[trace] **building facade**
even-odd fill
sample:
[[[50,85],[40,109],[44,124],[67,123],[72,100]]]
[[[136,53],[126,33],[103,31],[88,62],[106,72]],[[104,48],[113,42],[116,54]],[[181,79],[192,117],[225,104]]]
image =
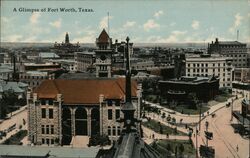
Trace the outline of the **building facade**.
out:
[[[197,99],[202,100],[206,102],[212,99],[218,94],[219,88],[219,81],[217,78],[213,77],[207,78],[209,77],[191,77],[183,76],[178,79],[174,79],[163,81],[159,81],[159,87],[161,91],[161,99],[162,101],[166,100],[168,102],[174,101],[176,102],[180,102],[189,100],[188,95],[192,94],[191,93],[196,95]]]
[[[51,79],[55,79],[55,75],[56,74],[47,72],[39,71],[28,71],[20,73],[19,74],[19,81],[23,82],[29,85],[29,88],[33,89],[34,88],[40,85],[44,80]]]
[[[195,76],[199,76],[203,77],[214,76],[219,78],[220,87],[232,87],[233,75],[233,71],[232,58],[218,56],[202,55],[200,56],[188,56],[187,55],[185,64],[186,72],[186,76],[191,76],[189,77]]]
[[[94,52],[75,52],[75,58],[76,70],[79,72],[86,72],[88,69],[89,68],[92,66],[93,66],[94,62],[95,55]]]
[[[121,78],[111,79],[96,79],[74,80],[47,80],[45,81],[31,93],[29,93],[27,97],[28,103],[28,110],[29,122],[28,124],[29,140],[34,143],[39,144],[47,144],[51,145],[55,144],[68,145],[70,144],[73,136],[80,135],[90,136],[98,134],[107,135],[113,140],[119,135],[122,129],[122,124],[117,122],[117,119],[122,118],[121,106],[124,106],[125,80]],[[136,82],[132,82],[132,99],[133,105],[137,105],[135,115],[136,119],[140,117],[141,87],[136,84]]]
[[[208,52],[211,54],[220,54],[226,57],[230,57],[233,59],[232,62],[233,66],[236,67],[247,67],[247,55],[248,57],[247,50],[247,44],[236,41],[219,41],[218,38],[216,38],[214,43],[212,40],[212,43],[208,45]]]

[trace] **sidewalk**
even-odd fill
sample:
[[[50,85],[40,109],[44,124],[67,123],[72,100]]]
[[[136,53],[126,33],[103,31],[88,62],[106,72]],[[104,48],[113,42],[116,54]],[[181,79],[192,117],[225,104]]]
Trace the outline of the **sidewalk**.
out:
[[[172,115],[180,116],[183,117],[199,117],[199,114],[193,115],[183,114],[179,112],[173,110],[166,107],[164,107],[160,105],[146,101],[144,102],[146,103],[152,106],[152,107],[156,107],[161,109],[164,112],[166,112]],[[221,108],[225,106],[225,104],[232,100],[232,98],[236,98],[234,97],[229,98],[226,102],[222,102],[212,106],[211,107],[208,111],[209,111],[209,115],[210,114]],[[203,116],[207,115],[207,111],[201,114],[203,114]]]

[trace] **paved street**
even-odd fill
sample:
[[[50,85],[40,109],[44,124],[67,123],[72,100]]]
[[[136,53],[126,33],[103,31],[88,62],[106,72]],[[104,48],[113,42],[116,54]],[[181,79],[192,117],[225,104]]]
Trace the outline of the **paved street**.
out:
[[[211,107],[208,113],[215,113],[216,116],[214,118],[210,115],[205,112],[204,117],[201,122],[201,131],[199,136],[198,134],[198,148],[201,144],[205,146],[206,140],[204,135],[205,126],[205,122],[208,121],[209,123],[208,131],[213,132],[213,140],[208,142],[209,146],[213,146],[215,150],[215,157],[222,158],[226,158],[237,157],[239,158],[248,157],[249,149],[249,140],[241,137],[238,133],[234,133],[234,130],[230,123],[238,123],[235,117],[232,122],[230,121],[231,117],[231,107],[227,107],[225,106],[227,102],[223,102],[225,103],[220,103]],[[145,102],[162,109],[160,113],[165,112],[166,116],[171,115],[171,117],[175,117],[178,123],[181,118],[183,123],[197,123],[199,120],[199,115],[190,115],[182,114],[177,112],[173,115],[173,110],[165,108],[156,104]],[[162,119],[159,115],[150,113],[146,116],[152,117],[151,118],[164,124],[171,127],[171,125],[165,120],[167,119]],[[234,107],[233,105],[234,110],[240,110],[241,102],[241,98],[234,102]],[[178,127],[178,130],[185,132],[188,130],[183,127]],[[195,146],[196,144],[196,140],[193,134],[192,139]],[[228,101],[232,101],[229,98]],[[237,144],[238,146],[238,152],[237,149]]]
[[[13,125],[16,124],[16,128],[10,132],[7,133],[6,137],[2,137],[4,138],[0,140],[0,143],[4,142],[7,139],[12,135],[18,132],[20,129],[19,130],[20,125],[22,125],[22,129],[27,129],[27,109],[21,109],[23,110],[19,110],[17,113],[13,113],[13,115],[10,119],[4,120],[5,121],[1,122],[0,127],[0,131],[2,131],[6,130]],[[26,125],[23,125],[23,120],[25,120]]]
[[[195,123],[199,121],[199,115],[192,115],[182,114],[171,109],[165,108],[167,107],[160,106],[160,105],[145,101],[145,103],[150,104],[152,106],[153,106],[157,107],[161,109],[161,113],[165,112],[167,117],[169,113],[172,116],[170,117],[175,117],[177,122],[177,123],[181,120],[179,119],[183,119],[182,123],[188,123],[186,124]],[[219,103],[213,106],[209,109],[209,114],[210,114],[223,107],[224,107],[227,102],[221,102],[223,103]],[[202,116],[206,117],[207,116],[207,112],[206,112],[202,114],[204,115]],[[231,97],[230,99],[227,100],[231,101]],[[172,113],[175,112],[175,114]]]
[[[201,144],[205,145],[206,141],[204,132],[205,128],[205,122],[208,121],[209,123],[208,131],[213,132],[213,138],[212,140],[208,142],[208,145],[213,147],[215,150],[215,157],[218,158],[232,158],[230,157],[247,158],[248,156],[249,145],[249,140],[247,139],[242,138],[239,134],[235,133],[231,125],[230,126],[231,120],[230,122],[231,116],[231,107],[227,108],[225,107],[220,110],[216,112],[216,116],[217,117],[213,118],[210,116],[203,120],[202,119],[201,126],[201,131],[199,136],[198,137],[198,147]],[[234,102],[234,109],[239,109],[240,107],[240,103],[241,99]],[[196,140],[194,136],[192,137],[194,144],[196,144]],[[235,118],[234,119],[235,124],[237,122]],[[238,144],[238,152],[236,148]]]

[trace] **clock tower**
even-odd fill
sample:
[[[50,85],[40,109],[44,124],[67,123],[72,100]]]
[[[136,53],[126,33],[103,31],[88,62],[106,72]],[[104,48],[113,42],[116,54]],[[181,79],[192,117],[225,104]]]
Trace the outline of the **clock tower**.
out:
[[[113,49],[111,48],[112,46],[112,40],[109,36],[105,30],[104,28],[103,30],[99,36],[96,40],[96,44],[97,48],[95,51],[96,55],[96,59],[95,63],[96,67],[96,77],[106,77],[110,78],[111,76],[111,67],[112,55]]]

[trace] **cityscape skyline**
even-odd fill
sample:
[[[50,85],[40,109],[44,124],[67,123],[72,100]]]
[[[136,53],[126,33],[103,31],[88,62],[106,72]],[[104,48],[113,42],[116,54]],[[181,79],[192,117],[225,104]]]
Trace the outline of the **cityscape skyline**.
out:
[[[247,1],[209,1],[211,0],[203,1],[192,0],[187,2],[183,1],[156,1],[153,6],[151,1],[138,1],[134,2],[128,1],[109,1],[105,2],[95,1],[75,1],[71,2],[67,1],[50,1],[49,3],[24,1],[2,1],[1,10],[1,42],[61,42],[64,38],[66,32],[70,33],[70,41],[84,43],[93,43],[101,30],[105,28],[113,39],[124,40],[127,35],[131,37],[132,42],[139,43],[174,43],[197,42],[210,42],[217,37],[221,40],[237,40],[237,30],[239,30],[239,41],[250,42],[249,34],[250,12],[249,13],[250,3]],[[61,12],[59,8],[69,8],[70,13]],[[79,12],[79,8],[94,10],[87,12]],[[29,9],[35,9],[40,11],[38,12],[30,13]],[[129,11],[123,11],[122,8],[129,8]],[[42,8],[46,8],[46,12],[41,12]],[[109,20],[109,30],[107,27]],[[20,26],[17,30],[15,26]]]

